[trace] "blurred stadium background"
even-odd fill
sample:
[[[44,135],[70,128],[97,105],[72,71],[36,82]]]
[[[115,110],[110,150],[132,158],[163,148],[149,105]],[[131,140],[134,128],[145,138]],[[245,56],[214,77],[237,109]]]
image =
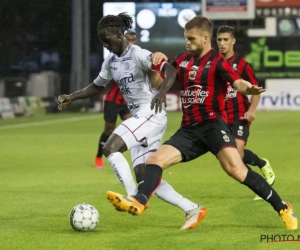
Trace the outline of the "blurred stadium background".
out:
[[[103,15],[109,14],[115,14],[125,11],[134,17],[139,45],[152,51],[161,51],[167,54],[170,59],[179,53],[185,50],[182,27],[189,18],[197,14],[204,14],[213,21],[215,30],[221,25],[233,25],[237,31],[237,41],[235,49],[252,64],[260,81],[261,85],[266,86],[268,92],[263,95],[259,108],[265,110],[300,110],[300,54],[299,47],[300,25],[300,2],[289,0],[219,0],[162,2],[146,1],[125,2],[90,0],[70,0],[66,1],[50,0],[13,1],[3,0],[0,4],[0,115],[2,119],[15,116],[31,115],[31,111],[36,105],[41,105],[46,108],[47,113],[56,112],[55,97],[61,93],[68,93],[85,86],[97,76],[103,59],[106,54],[98,40],[96,31],[98,22]],[[103,109],[98,97],[81,103],[87,110],[97,112]],[[179,110],[179,101],[177,97],[177,86],[173,86],[173,94],[168,96],[169,110]]]
[[[72,104],[68,110],[58,113],[56,99],[59,94],[71,92],[87,85],[97,76],[106,52],[97,39],[97,23],[103,15],[119,13],[125,11],[134,17],[139,45],[152,51],[163,51],[170,58],[185,50],[182,25],[195,14],[204,14],[213,21],[215,31],[221,25],[235,26],[237,33],[236,51],[252,63],[261,85],[268,89],[262,96],[256,120],[251,127],[251,136],[247,146],[260,155],[269,159],[277,176],[275,187],[294,206],[296,213],[300,211],[299,195],[300,101],[300,0],[216,0],[161,2],[147,1],[123,2],[98,0],[1,0],[0,5],[0,186],[1,250],[22,249],[142,249],[252,249],[282,249],[282,245],[261,243],[261,235],[282,235],[287,233],[271,208],[263,202],[253,202],[254,194],[226,176],[212,155],[207,155],[188,164],[181,164],[165,172],[164,177],[177,189],[188,197],[207,206],[209,214],[197,230],[185,233],[177,231],[184,220],[184,214],[155,198],[151,200],[152,209],[140,218],[132,218],[115,212],[105,199],[104,193],[111,189],[122,193],[123,189],[106,161],[106,168],[98,171],[93,165],[99,135],[103,128],[102,109],[102,96]],[[100,211],[100,225],[94,234],[74,234],[68,223],[68,214],[73,206],[82,202],[90,202]],[[177,130],[181,118],[178,88],[175,84],[168,96],[169,120],[165,140]],[[296,242],[283,246],[287,249],[300,249],[300,243]],[[290,233],[299,238],[300,231]],[[216,48],[215,36],[212,43]]]

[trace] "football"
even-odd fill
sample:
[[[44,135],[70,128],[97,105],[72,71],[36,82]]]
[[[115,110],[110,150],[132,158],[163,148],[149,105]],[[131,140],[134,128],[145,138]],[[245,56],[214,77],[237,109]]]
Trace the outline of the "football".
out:
[[[69,215],[69,219],[71,227],[76,231],[94,231],[97,226],[99,222],[99,214],[97,210],[94,206],[85,203],[81,203],[81,204],[76,205],[71,211]]]

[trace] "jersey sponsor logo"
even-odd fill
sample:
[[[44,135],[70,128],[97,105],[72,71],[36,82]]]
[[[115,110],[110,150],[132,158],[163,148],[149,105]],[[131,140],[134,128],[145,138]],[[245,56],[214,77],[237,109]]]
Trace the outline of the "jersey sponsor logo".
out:
[[[194,104],[203,104],[206,98],[209,94],[209,92],[207,91],[202,90],[202,86],[198,85],[193,85],[188,88],[188,89],[180,91],[181,99],[182,104],[184,108],[187,108]]]
[[[232,67],[236,72],[237,68],[237,64],[235,62],[232,66]]]
[[[210,68],[210,65],[211,61],[208,61],[204,67],[205,68]]]
[[[130,111],[131,111],[140,107],[140,106],[133,103],[129,104],[128,103],[128,107]]]
[[[110,66],[110,69],[113,70],[117,70],[117,68],[112,66]]]
[[[122,78],[117,81],[117,82],[119,85],[120,86],[124,85],[125,84],[131,83],[135,81],[133,74],[131,73],[130,75]]]
[[[122,62],[131,60],[131,57],[127,57],[125,58],[124,59],[123,57]]]
[[[197,74],[197,71],[199,67],[194,65],[193,67],[192,65],[191,71],[189,73],[189,79],[193,81],[194,81]]]
[[[188,65],[188,61],[184,61],[180,63],[182,64],[179,65],[179,67],[183,67],[184,68]]]
[[[231,98],[236,98],[237,96],[237,90],[236,90],[229,84],[228,83],[227,92],[225,97],[225,101]]]
[[[112,56],[110,60],[110,63],[114,62],[118,62],[117,58],[115,57],[117,56]]]
[[[119,86],[120,90],[124,96],[125,95],[130,94],[131,92],[128,85],[129,84],[135,81],[133,74],[131,73],[130,75],[122,78],[117,81],[117,82]]]

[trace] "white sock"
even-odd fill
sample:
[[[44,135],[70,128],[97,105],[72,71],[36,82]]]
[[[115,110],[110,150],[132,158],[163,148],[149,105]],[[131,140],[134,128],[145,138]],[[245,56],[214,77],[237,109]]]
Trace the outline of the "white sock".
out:
[[[159,198],[175,206],[177,206],[183,210],[185,212],[189,211],[198,207],[199,205],[185,198],[180,194],[176,192],[172,186],[165,181],[163,179],[160,184],[156,190],[155,193]]]
[[[107,159],[113,168],[114,171],[116,175],[122,184],[125,188],[128,196],[131,196],[136,194],[137,192],[137,188],[131,172],[130,167],[127,161],[123,155],[119,152],[117,152],[110,154],[107,158]]]

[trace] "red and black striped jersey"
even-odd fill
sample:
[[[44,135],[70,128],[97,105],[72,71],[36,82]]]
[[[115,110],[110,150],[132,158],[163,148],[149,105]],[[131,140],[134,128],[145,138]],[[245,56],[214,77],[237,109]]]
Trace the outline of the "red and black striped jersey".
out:
[[[236,120],[244,120],[244,115],[248,110],[250,106],[250,102],[247,96],[240,93],[228,84],[227,93],[225,99],[225,106],[227,114],[229,124],[233,124]],[[230,63],[235,71],[245,80],[249,82],[254,85],[258,85],[258,81],[255,76],[252,66],[242,57],[235,53],[231,58],[227,59]]]
[[[215,119],[220,118],[227,122],[227,117],[225,109],[225,97],[227,90],[227,82],[233,83],[235,80],[242,79],[233,69],[229,62],[223,59],[222,55],[217,50],[212,49],[199,59],[194,58],[186,52],[179,55],[173,60],[172,64],[177,70],[177,80],[180,86],[180,92],[183,114],[181,126],[182,127],[190,126],[194,124]]]
[[[113,81],[111,82],[111,86],[107,93],[104,101],[113,102],[117,104],[118,105],[126,105],[126,102],[122,95],[122,94],[117,83]]]

